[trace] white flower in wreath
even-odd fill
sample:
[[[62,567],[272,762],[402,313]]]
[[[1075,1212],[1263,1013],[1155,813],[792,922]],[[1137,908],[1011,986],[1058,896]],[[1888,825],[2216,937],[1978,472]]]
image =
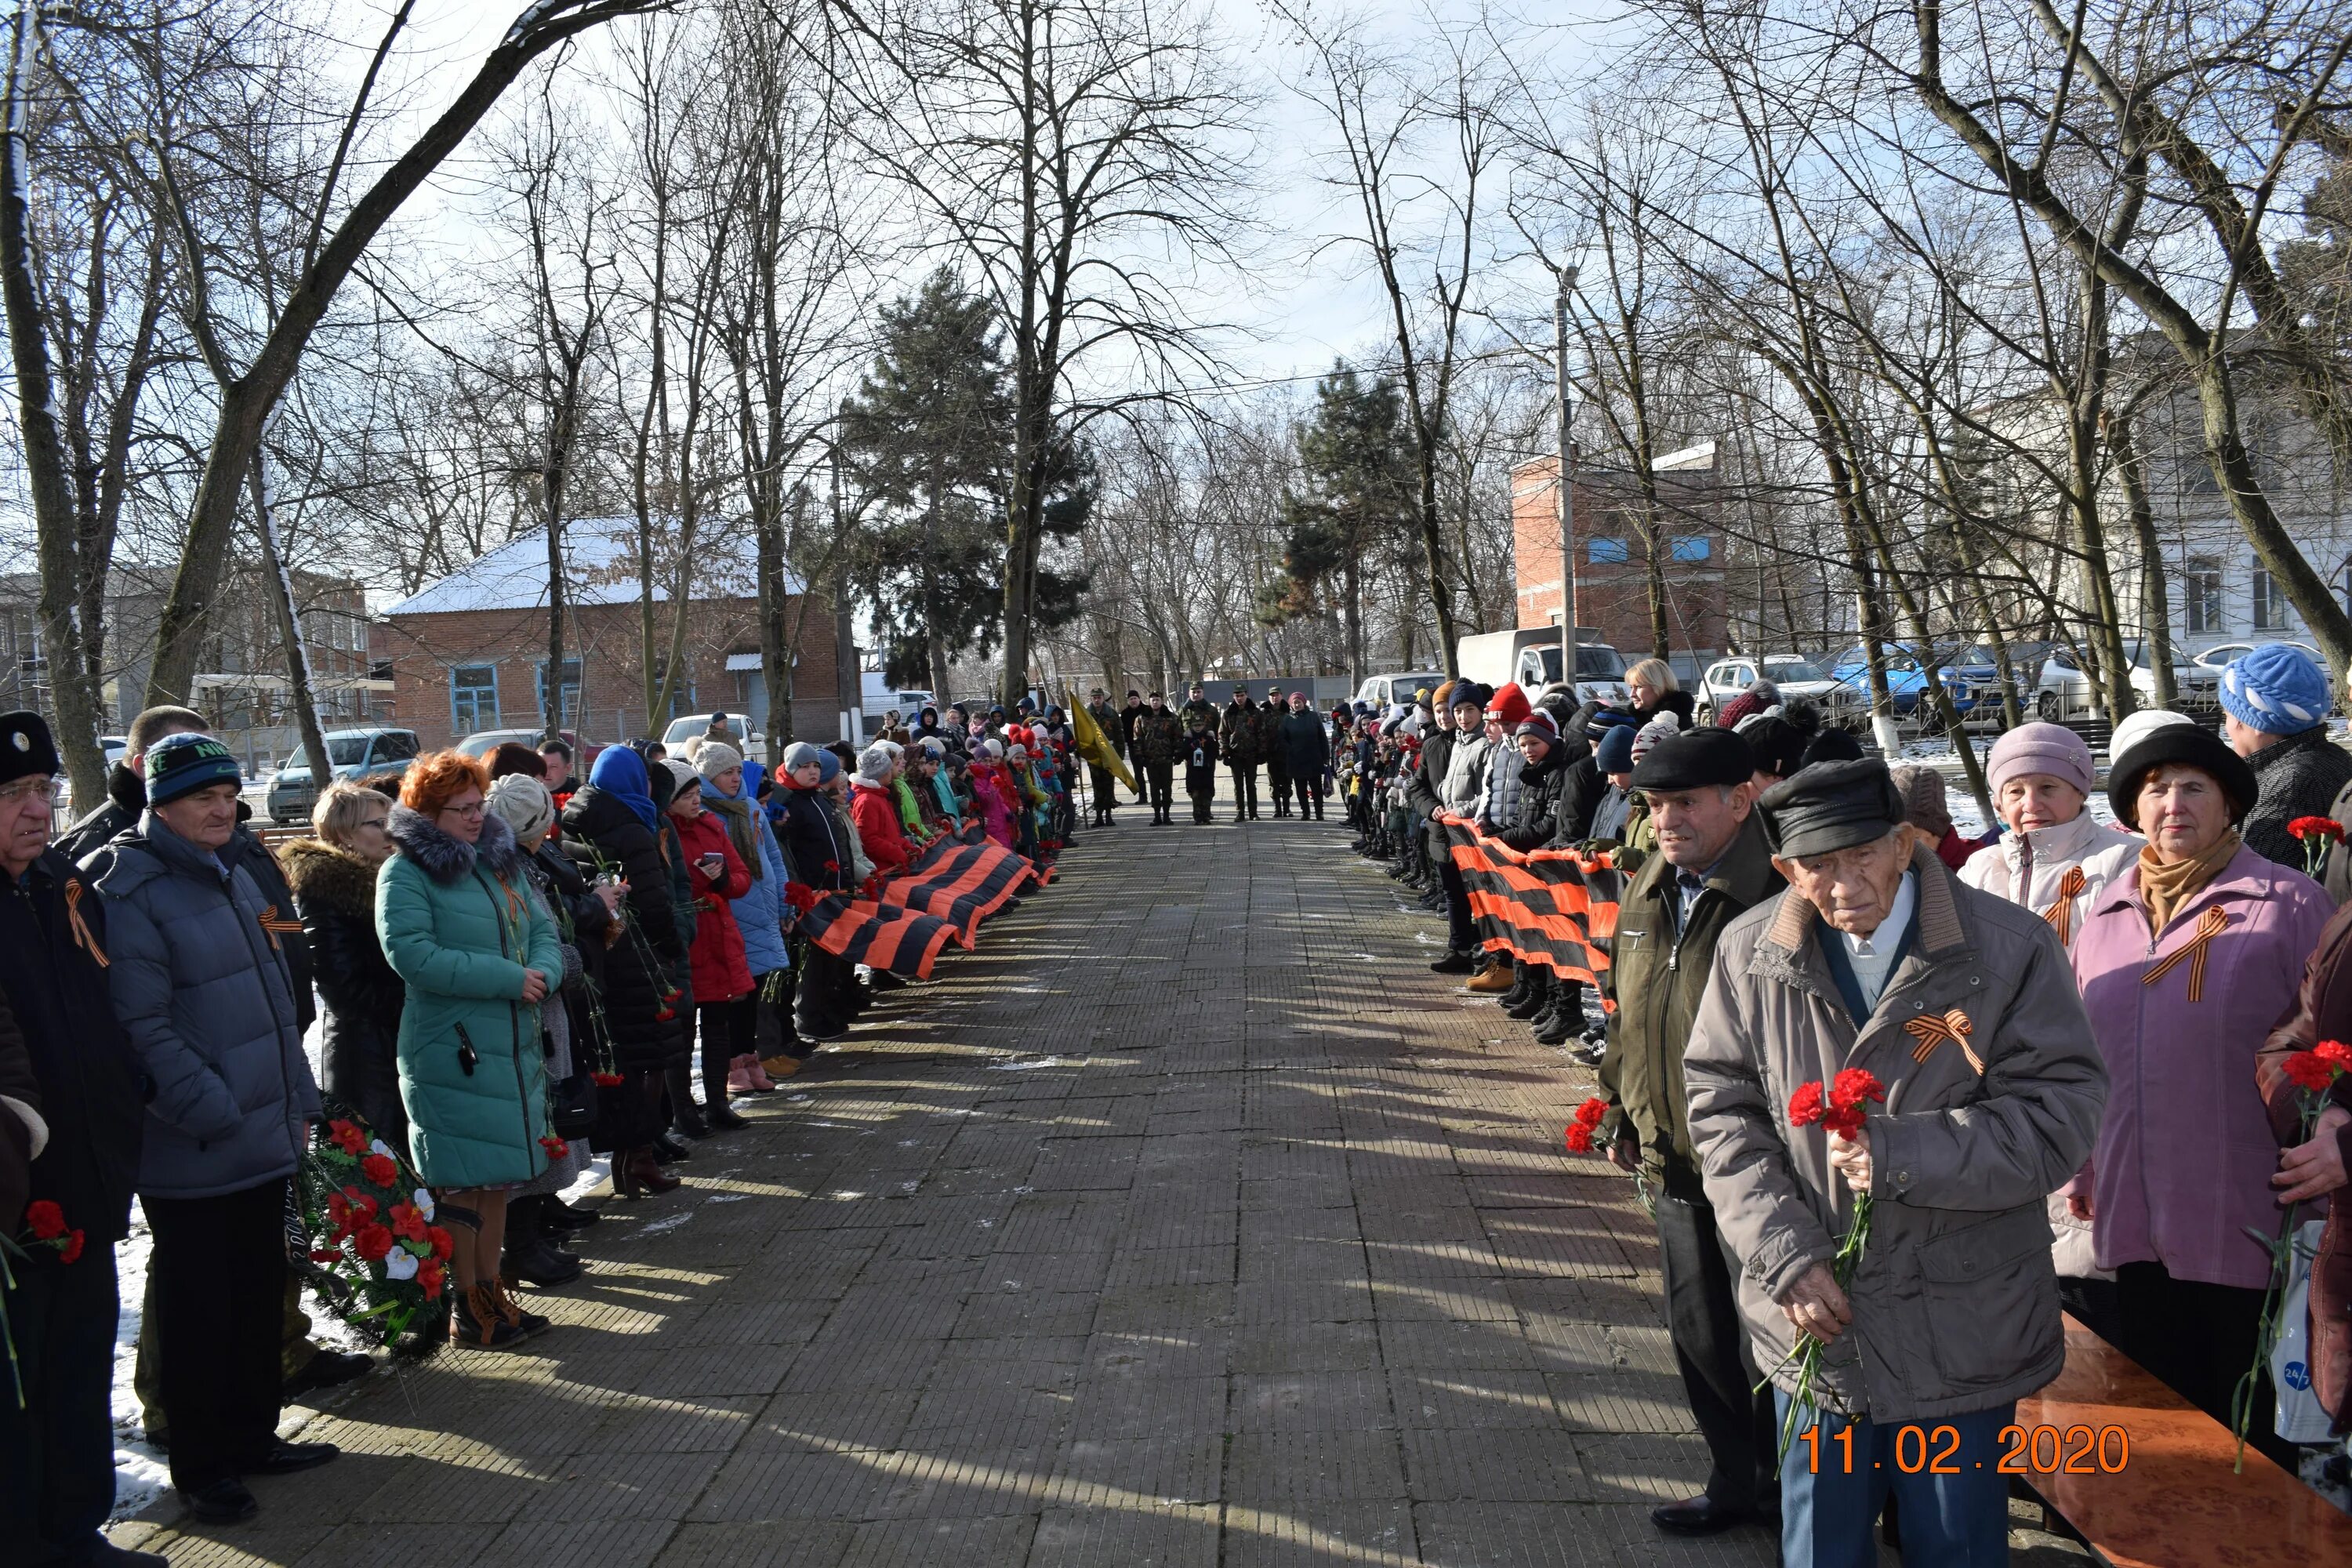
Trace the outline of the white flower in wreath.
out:
[[[436,1210],[432,1197],[427,1190],[421,1187],[413,1191],[411,1202],[428,1224],[435,1218]]]
[[[395,1152],[382,1138],[377,1138],[371,1144],[370,1152],[397,1159]]]
[[[417,1272],[419,1260],[404,1247],[396,1247],[385,1257],[384,1266],[387,1278],[397,1280],[414,1279]]]

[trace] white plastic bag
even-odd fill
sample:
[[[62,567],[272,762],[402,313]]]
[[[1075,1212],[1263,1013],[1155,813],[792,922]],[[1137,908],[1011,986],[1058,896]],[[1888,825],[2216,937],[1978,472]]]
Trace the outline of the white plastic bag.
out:
[[[2294,1240],[2294,1257],[2283,1306],[2284,1316],[2280,1336],[2272,1352],[2270,1369],[2276,1397],[2275,1433],[2281,1439],[2298,1444],[2324,1444],[2331,1441],[2331,1419],[2315,1394],[2309,1365],[2308,1292],[2311,1261],[2317,1251],[2325,1220],[2310,1220],[2298,1226]]]

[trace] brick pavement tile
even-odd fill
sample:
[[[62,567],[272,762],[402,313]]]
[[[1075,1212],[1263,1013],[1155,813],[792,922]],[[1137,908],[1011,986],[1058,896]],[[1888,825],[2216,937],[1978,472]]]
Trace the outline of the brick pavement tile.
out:
[[[1388,1384],[1379,1373],[1240,1373],[1234,1378],[1233,1421],[1236,1431],[1283,1432],[1311,1431],[1365,1431],[1394,1427]]]
[[[1198,1285],[1231,1285],[1235,1279],[1235,1256],[1233,1243],[1164,1247],[1149,1246],[1147,1240],[1114,1255],[1105,1288],[1115,1290]]]
[[[1603,1217],[1606,1211],[1589,1207],[1480,1211],[1484,1226],[1507,1274],[1549,1278],[1624,1275],[1635,1272],[1637,1266],[1619,1234]]]
[[[1567,1434],[1551,1429],[1507,1428],[1408,1428],[1401,1434],[1410,1495],[1418,1500],[1472,1500],[1486,1501],[1570,1502],[1592,1500],[1598,1493],[1580,1466],[1579,1450]]]
[[[1562,1420],[1573,1429],[1602,1433],[1678,1433],[1696,1430],[1678,1377],[1664,1374],[1633,1373],[1617,1371],[1599,1376],[1551,1373],[1544,1374]]]
[[[1517,1428],[1557,1429],[1562,1424],[1543,1374],[1533,1371],[1487,1370],[1459,1371],[1392,1366],[1389,1375],[1398,1423],[1406,1427],[1469,1429]]]
[[[944,1350],[945,1338],[886,1338],[876,1340],[845,1326],[830,1339],[814,1342],[802,1352],[779,1386],[781,1392],[806,1393],[869,1387],[902,1387],[920,1385]]]
[[[1236,1337],[1233,1325],[1221,1323],[1162,1330],[1097,1331],[1086,1340],[1081,1375],[1088,1380],[1108,1377],[1182,1378],[1223,1375],[1234,1360]]]
[[[775,1522],[708,1524],[689,1522],[681,1526],[656,1560],[656,1568],[837,1568],[856,1528],[848,1522],[803,1520],[780,1524]]]
[[[1021,1568],[1027,1563],[1036,1529],[1036,1517],[1025,1514],[1014,1517],[889,1521],[858,1526],[837,1568]]]
[[[1038,1192],[1096,1190],[1126,1191],[1132,1184],[1142,1141],[1138,1137],[1114,1136],[1093,1138],[1049,1138],[1044,1141],[1026,1184]]]
[[[969,1339],[1014,1335],[1082,1336],[1092,1328],[1097,1299],[1094,1292],[1031,1290],[979,1292],[969,1296],[953,1322],[949,1337]]]
[[[654,1453],[733,1450],[771,1400],[765,1395],[732,1395],[713,1397],[646,1399],[614,1408],[581,1444],[583,1452],[622,1451]]]
[[[1370,1319],[1374,1314],[1374,1291],[1370,1280],[1278,1277],[1248,1279],[1237,1288],[1235,1299],[1238,1321],[1253,1334],[1265,1326],[1306,1322],[1339,1323]]]
[[[1034,1568],[1218,1568],[1222,1510],[1213,1506],[1092,1507],[1048,1510],[1041,1516],[1027,1564]]]
[[[1695,1432],[1632,1435],[1580,1433],[1574,1438],[1575,1450],[1598,1501],[1655,1503],[1688,1498],[1705,1489],[1713,1461],[1704,1438]]]
[[[761,1520],[827,1519],[851,1521],[876,1517],[900,1482],[891,1449],[854,1449],[816,1453],[775,1447],[763,1447],[738,1452],[722,1464],[684,1515],[691,1522],[741,1522]]]
[[[1413,1510],[1425,1561],[1450,1568],[1769,1568],[1775,1557],[1770,1536],[1761,1529],[1745,1528],[1697,1541],[1666,1536],[1649,1522],[1646,1508],[1588,1504],[1564,1507],[1537,1502],[1422,1502]]]
[[[167,1555],[173,1568],[278,1568],[310,1556],[330,1534],[331,1525],[321,1521],[305,1524],[245,1524],[213,1532],[195,1528],[164,1530],[142,1541],[137,1549]]]
[[[1069,1435],[1072,1439],[1159,1438],[1180,1440],[1227,1431],[1227,1379],[1221,1375],[1173,1378],[1097,1378],[1083,1381],[1076,1390]]]
[[[1223,1568],[1326,1568],[1334,1563],[1376,1564],[1387,1568],[1410,1568],[1425,1561],[1417,1550],[1410,1504],[1400,1500],[1314,1500],[1286,1508],[1227,1506],[1225,1516]]]
[[[1381,1319],[1432,1320],[1461,1321],[1512,1321],[1519,1315],[1501,1279],[1374,1279],[1370,1286],[1376,1315]]]
[[[656,1519],[520,1521],[511,1525],[494,1541],[480,1561],[498,1563],[503,1568],[573,1568],[591,1560],[603,1568],[650,1568],[678,1528],[672,1518]]]
[[[1244,1431],[1234,1436],[1227,1452],[1224,1484],[1227,1500],[1239,1506],[1281,1509],[1307,1500],[1391,1500],[1405,1493],[1405,1475],[1396,1431],[1375,1428],[1365,1430]]]
[[[1383,1364],[1391,1367],[1428,1369],[1443,1372],[1475,1370],[1537,1371],[1539,1366],[1522,1325],[1514,1321],[1458,1322],[1451,1321],[1399,1319],[1381,1321],[1378,1329]]]
[[[1239,1245],[1244,1249],[1302,1240],[1360,1243],[1362,1236],[1361,1221],[1351,1201],[1343,1207],[1292,1205],[1258,1210],[1244,1209],[1239,1215]]]
[[[1055,1441],[1068,1426],[1081,1396],[1074,1369],[1054,1368],[1050,1381],[1034,1384],[1021,1372],[1003,1373],[979,1368],[955,1369],[937,1379],[918,1402],[901,1442],[912,1447],[996,1432],[1034,1446]]]
[[[1654,1324],[1661,1322],[1663,1287],[1657,1275],[1637,1275],[1570,1279],[1512,1279],[1506,1281],[1511,1298],[1530,1325],[1546,1317],[1575,1321],[1614,1323]]]
[[[1187,1436],[1139,1438],[1075,1438],[1064,1444],[1051,1479],[1048,1499],[1055,1507],[1115,1510],[1179,1504],[1206,1504],[1221,1500],[1227,1439],[1220,1433],[1203,1433]]]
[[[1099,1300],[1093,1325],[1094,1332],[1122,1332],[1188,1328],[1233,1321],[1236,1312],[1235,1287],[1215,1283],[1107,1290]]]
[[[684,1348],[709,1346],[773,1351],[801,1345],[817,1332],[833,1309],[831,1300],[767,1298],[762,1300],[714,1301],[706,1310],[673,1328],[659,1331],[662,1343]]]
[[[1281,1212],[1317,1210],[1354,1212],[1356,1198],[1352,1188],[1344,1176],[1308,1175],[1291,1177],[1246,1178],[1241,1183],[1240,1205],[1246,1218],[1255,1211]]]
[[[1299,1321],[1249,1323],[1236,1339],[1232,1369],[1237,1373],[1261,1376],[1328,1373],[1377,1373],[1381,1365],[1381,1349],[1376,1324],[1367,1317],[1360,1321],[1318,1322]]]
[[[468,1463],[446,1463],[423,1455],[394,1460],[382,1484],[367,1497],[351,1505],[342,1517],[352,1522],[393,1522],[505,1523],[519,1516],[533,1497],[556,1483],[566,1459],[478,1458]]]

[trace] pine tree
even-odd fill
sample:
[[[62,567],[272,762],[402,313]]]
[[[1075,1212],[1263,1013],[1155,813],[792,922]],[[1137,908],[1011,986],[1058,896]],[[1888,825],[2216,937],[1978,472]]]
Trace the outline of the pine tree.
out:
[[[1353,682],[1364,675],[1363,588],[1368,567],[1398,549],[1413,519],[1414,455],[1398,388],[1384,375],[1367,382],[1343,362],[1317,385],[1315,415],[1295,435],[1307,493],[1285,492],[1286,538],[1282,574],[1260,592],[1256,614],[1264,624],[1337,609],[1344,625]]]

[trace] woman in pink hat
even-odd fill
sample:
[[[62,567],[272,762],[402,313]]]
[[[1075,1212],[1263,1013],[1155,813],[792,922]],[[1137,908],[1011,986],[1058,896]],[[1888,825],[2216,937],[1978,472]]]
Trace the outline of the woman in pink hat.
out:
[[[2070,951],[2085,922],[2092,902],[2107,883],[2130,867],[2142,841],[2132,835],[2097,822],[2086,807],[2095,780],[2092,753],[2079,734],[2056,724],[2032,721],[2005,732],[1995,744],[1989,759],[1988,784],[2007,831],[1999,841],[1975,853],[1959,871],[1963,883],[2029,908],[2048,921]]]

